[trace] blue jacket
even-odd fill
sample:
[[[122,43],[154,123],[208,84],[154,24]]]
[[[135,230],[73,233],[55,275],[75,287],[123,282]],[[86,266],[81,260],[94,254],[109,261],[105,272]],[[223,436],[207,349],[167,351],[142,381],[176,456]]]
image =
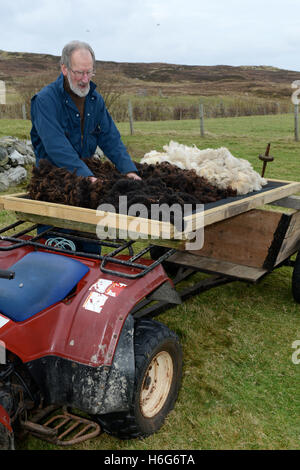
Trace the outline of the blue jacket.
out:
[[[68,93],[64,90],[62,73],[56,81],[48,85],[31,99],[31,117],[32,123],[31,138],[36,158],[37,166],[40,159],[46,158],[57,167],[64,167],[71,171],[75,170],[77,175],[86,176],[94,176],[82,159],[93,156],[98,145],[104,153],[122,174],[138,171],[121,140],[120,134],[111,117],[100,94],[95,90],[96,86],[92,81],[90,85],[90,90],[85,100],[84,131],[83,142],[81,138],[80,115],[77,108]]]

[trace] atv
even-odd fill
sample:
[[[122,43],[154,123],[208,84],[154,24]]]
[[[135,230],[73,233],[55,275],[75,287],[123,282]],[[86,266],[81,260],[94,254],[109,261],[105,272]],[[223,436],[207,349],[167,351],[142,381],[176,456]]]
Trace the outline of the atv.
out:
[[[176,401],[181,382],[182,368],[182,352],[178,337],[165,325],[155,320],[146,305],[158,301],[172,305],[182,303],[162,263],[175,251],[169,249],[156,256],[147,256],[151,245],[134,255],[132,247],[133,241],[103,241],[92,239],[90,235],[72,231],[67,235],[54,226],[36,234],[37,225],[22,227],[23,222],[19,221],[0,230],[0,449],[13,449],[20,433],[29,433],[59,445],[69,445],[97,435],[103,431],[122,439],[145,437],[159,430]]]

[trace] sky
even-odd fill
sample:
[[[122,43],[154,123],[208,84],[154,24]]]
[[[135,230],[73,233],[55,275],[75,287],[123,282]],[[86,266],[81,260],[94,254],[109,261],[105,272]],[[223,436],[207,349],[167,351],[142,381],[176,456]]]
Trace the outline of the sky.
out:
[[[5,51],[45,53],[60,56],[63,46],[71,40],[76,39],[88,42],[94,49],[97,60],[121,62],[160,62],[184,65],[262,65],[300,71],[300,0],[121,0],[0,0],[0,49]]]

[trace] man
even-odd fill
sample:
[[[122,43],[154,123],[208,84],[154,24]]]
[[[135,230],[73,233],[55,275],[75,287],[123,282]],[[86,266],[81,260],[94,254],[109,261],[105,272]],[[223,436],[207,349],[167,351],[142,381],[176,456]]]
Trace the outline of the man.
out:
[[[31,117],[32,123],[31,138],[36,158],[37,166],[40,159],[46,158],[57,167],[63,167],[71,171],[75,170],[77,175],[89,177],[93,181],[97,180],[82,159],[94,156],[97,145],[101,148],[104,153],[112,162],[120,173],[132,178],[141,179],[137,174],[137,169],[123,144],[119,133],[105,105],[103,98],[96,90],[96,85],[91,81],[95,67],[95,56],[93,50],[88,44],[78,41],[72,41],[65,46],[62,52],[61,63],[61,73],[57,80],[44,88],[32,98],[31,107]]]

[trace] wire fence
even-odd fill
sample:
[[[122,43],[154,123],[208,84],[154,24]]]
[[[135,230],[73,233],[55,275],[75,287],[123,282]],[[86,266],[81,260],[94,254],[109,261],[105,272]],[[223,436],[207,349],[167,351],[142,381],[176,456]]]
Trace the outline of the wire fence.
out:
[[[30,102],[26,102],[22,103],[18,103],[6,105],[2,104],[0,104],[0,119],[30,119]]]
[[[250,105],[240,100],[227,104],[222,101],[215,103],[204,103],[199,102],[199,104],[167,106],[161,103],[155,101],[144,104],[132,104],[130,100],[126,102],[116,102],[111,107],[110,112],[113,119],[117,122],[124,122],[129,121],[132,135],[134,132],[134,121],[154,121],[177,120],[200,119],[200,127],[202,135],[204,135],[204,122],[206,118],[219,118],[264,115],[284,114],[294,112],[294,130],[295,140],[299,141],[298,120],[298,104],[294,105],[290,102],[281,102],[267,101],[262,103],[253,101]],[[30,100],[25,101],[27,102],[5,105],[0,103],[0,119],[30,119]]]
[[[127,101],[122,103],[116,103],[111,107],[110,112],[113,118],[117,122],[121,122],[128,121],[131,114],[134,121],[151,121],[174,120],[199,119],[199,104],[195,103],[188,105],[182,104],[166,105],[153,101],[153,103],[149,102],[145,104],[135,104]],[[225,104],[221,101],[218,103],[208,103],[202,104],[204,118],[233,117],[257,115],[262,115],[285,114],[293,111],[292,103],[278,102],[253,103],[249,105],[241,101]],[[0,119],[30,119],[30,99],[23,103],[7,104],[0,104]]]

